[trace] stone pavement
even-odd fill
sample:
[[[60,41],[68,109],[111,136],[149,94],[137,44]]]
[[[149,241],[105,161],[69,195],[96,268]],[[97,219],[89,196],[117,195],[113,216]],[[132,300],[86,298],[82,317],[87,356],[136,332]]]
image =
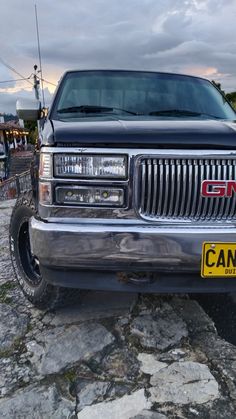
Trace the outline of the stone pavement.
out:
[[[0,204],[0,417],[9,419],[14,418],[30,418],[127,419],[204,418],[217,419],[236,419],[236,348],[223,340],[218,336],[213,323],[197,303],[186,296],[155,296],[100,292],[91,292],[76,305],[53,312],[39,311],[26,301],[14,281],[8,251],[8,224],[13,202],[8,201]]]

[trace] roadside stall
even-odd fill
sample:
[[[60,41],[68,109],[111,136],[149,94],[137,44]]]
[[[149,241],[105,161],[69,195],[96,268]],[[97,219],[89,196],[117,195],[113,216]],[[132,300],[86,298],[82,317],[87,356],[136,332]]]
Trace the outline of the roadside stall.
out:
[[[0,123],[0,182],[8,178],[9,174],[10,165],[10,161],[12,156],[19,151],[27,150],[27,137],[30,131],[20,126],[17,122],[13,121],[15,122],[10,122]]]

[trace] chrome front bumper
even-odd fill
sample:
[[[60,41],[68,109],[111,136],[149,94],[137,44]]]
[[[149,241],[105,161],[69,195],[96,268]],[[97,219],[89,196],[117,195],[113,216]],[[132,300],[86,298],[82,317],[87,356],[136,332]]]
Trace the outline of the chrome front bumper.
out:
[[[200,277],[200,269],[202,245],[204,241],[219,241],[236,242],[236,230],[235,226],[226,228],[214,227],[201,227],[191,228],[178,226],[166,227],[123,220],[114,224],[95,221],[74,223],[45,222],[32,218],[30,225],[30,236],[32,251],[39,259],[41,273],[47,281],[57,286],[88,289],[152,293],[165,293],[236,292],[236,278],[226,279],[222,278],[204,279]]]
[[[53,268],[82,269],[121,271],[134,270],[138,271],[177,272],[194,272],[200,274],[202,245],[204,241],[213,241],[236,242],[236,227],[196,227],[178,226],[168,227],[124,221],[114,224],[110,223],[92,222],[88,224],[84,221],[79,224],[74,223],[43,222],[32,217],[30,225],[30,236],[32,252],[38,257],[41,265]]]

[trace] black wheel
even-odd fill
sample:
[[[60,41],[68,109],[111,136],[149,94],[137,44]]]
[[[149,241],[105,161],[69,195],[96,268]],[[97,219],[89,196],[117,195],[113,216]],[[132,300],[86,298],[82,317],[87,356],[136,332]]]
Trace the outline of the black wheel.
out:
[[[40,264],[37,258],[32,254],[30,245],[29,234],[29,219],[37,213],[31,191],[21,196],[17,201],[12,213],[9,232],[10,252],[11,258],[16,278],[24,294],[28,299],[32,303],[38,308],[43,309],[51,309],[69,304],[69,303],[78,301],[82,293],[80,290],[59,287],[51,285],[42,276],[40,270]]]

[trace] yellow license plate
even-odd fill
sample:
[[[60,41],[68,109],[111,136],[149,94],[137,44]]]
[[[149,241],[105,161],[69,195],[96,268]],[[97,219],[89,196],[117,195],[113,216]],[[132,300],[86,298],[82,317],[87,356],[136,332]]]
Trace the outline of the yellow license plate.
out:
[[[236,243],[215,242],[205,242],[204,241],[202,251],[201,276],[205,278],[210,277],[236,277]]]

